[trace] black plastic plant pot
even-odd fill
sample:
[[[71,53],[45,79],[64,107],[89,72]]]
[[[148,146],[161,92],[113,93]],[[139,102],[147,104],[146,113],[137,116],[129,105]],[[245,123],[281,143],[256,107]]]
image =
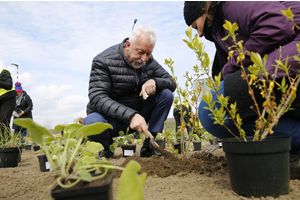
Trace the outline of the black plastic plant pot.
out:
[[[178,150],[178,154],[181,154],[181,144],[179,143],[180,144],[176,144],[173,146],[175,147],[173,148]]]
[[[201,142],[195,142],[197,141],[193,142],[194,147],[194,151],[200,151],[201,149]]]
[[[45,172],[49,171],[50,167],[50,165],[47,159],[46,155],[39,155],[38,157],[37,155],[39,162],[40,170],[41,172]]]
[[[108,173],[105,177],[92,181],[91,184],[86,182],[79,182],[78,184],[71,188],[67,189],[61,188],[61,187],[57,185],[53,188],[50,191],[52,197],[56,200],[83,200],[81,199],[88,200],[113,200],[112,181],[113,183],[113,173]]]
[[[25,145],[25,150],[31,150],[32,145]]]
[[[123,157],[127,157],[135,155],[136,147],[136,145],[123,145],[125,146],[121,146],[123,154]]]
[[[20,151],[18,147],[12,147],[10,148],[0,148],[0,168],[14,167],[18,166],[19,161],[20,157]]]
[[[165,148],[165,140],[160,139],[156,139],[155,142],[160,146],[163,148]]]
[[[222,139],[223,148],[227,161],[229,172],[231,187],[234,192],[240,195],[248,197],[262,197],[271,196],[275,198],[281,195],[285,195],[289,193],[290,171],[289,156],[289,152],[291,148],[291,137],[284,137],[268,136],[265,140],[252,142],[253,137],[247,137],[247,142],[239,142],[237,139],[233,138]]]
[[[40,146],[35,146],[33,147],[34,151],[36,151],[40,150]]]
[[[181,154],[182,150],[180,141],[182,140],[179,140],[179,143],[174,145],[174,148],[177,149],[178,149],[178,154]],[[184,141],[184,147],[186,150],[186,144]]]

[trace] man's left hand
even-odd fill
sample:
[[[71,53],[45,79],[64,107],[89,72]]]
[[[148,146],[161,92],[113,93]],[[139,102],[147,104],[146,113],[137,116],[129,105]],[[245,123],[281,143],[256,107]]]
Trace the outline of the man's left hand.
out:
[[[155,80],[151,79],[150,79],[144,83],[142,87],[142,89],[139,95],[140,96],[144,96],[142,97],[146,100],[148,95],[154,95],[156,90],[156,85]]]

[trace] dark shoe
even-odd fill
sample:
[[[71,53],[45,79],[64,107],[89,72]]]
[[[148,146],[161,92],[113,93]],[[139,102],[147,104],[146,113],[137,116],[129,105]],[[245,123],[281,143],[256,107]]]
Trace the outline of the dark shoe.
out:
[[[140,157],[147,157],[147,158],[152,156],[153,155],[157,155],[161,157],[162,157],[164,156],[160,153],[154,148],[152,146],[150,143],[150,139],[148,138],[146,139],[145,140],[140,152]]]
[[[99,152],[99,159],[102,159],[102,157],[108,158],[112,158],[114,155],[114,153],[107,149],[105,149]]]

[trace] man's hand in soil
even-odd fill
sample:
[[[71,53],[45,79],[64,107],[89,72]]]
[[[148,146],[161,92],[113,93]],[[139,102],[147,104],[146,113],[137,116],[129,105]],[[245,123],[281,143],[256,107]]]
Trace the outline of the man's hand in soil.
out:
[[[140,133],[144,132],[146,137],[147,139],[148,137],[148,135],[146,130],[148,130],[147,124],[144,118],[139,114],[135,114],[132,118],[130,122],[130,128],[139,132]]]

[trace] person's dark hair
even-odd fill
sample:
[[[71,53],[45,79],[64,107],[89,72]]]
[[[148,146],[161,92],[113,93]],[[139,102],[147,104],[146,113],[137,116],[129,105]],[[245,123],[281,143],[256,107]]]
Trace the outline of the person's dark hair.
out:
[[[184,14],[184,18],[187,25],[190,26],[193,22],[204,14],[207,14],[207,16],[209,27],[210,25],[211,27],[215,12],[215,11],[217,4],[221,4],[223,2],[213,1],[185,1],[184,4],[184,10],[183,8]]]
[[[215,10],[217,4],[220,3],[220,4],[223,2],[213,1],[207,1],[206,4],[205,8],[204,6],[205,12],[206,14],[207,12],[207,15],[209,26],[211,26],[213,21]]]

